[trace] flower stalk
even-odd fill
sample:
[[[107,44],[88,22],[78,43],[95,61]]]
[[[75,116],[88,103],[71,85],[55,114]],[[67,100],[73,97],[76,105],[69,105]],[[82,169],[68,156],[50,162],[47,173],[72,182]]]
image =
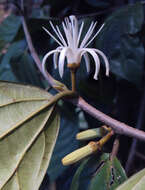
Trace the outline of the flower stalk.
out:
[[[71,79],[72,91],[75,92],[76,92],[76,69],[71,68],[70,70],[71,74]]]

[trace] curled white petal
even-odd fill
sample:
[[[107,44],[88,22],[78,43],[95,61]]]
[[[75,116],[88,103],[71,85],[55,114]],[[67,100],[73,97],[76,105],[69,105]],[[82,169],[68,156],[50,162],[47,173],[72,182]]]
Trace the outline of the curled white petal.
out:
[[[55,54],[54,52],[53,58],[54,68],[57,69],[58,57],[59,53],[57,51]]]
[[[59,52],[55,52],[53,56],[53,58],[54,68],[57,69],[58,61],[58,56],[60,52],[63,48],[60,46],[55,49],[60,51]]]
[[[92,49],[101,56],[102,56],[103,59],[105,63],[106,69],[106,76],[109,76],[109,62],[105,54],[101,51],[97,49]]]
[[[98,56],[94,50],[90,48],[83,48],[82,51],[83,49],[82,55],[87,52],[91,55],[92,55],[93,58],[95,62],[95,70],[94,79],[97,80],[98,79],[98,75],[100,68],[100,61]]]
[[[87,53],[84,53],[83,55],[85,60],[87,72],[88,74],[90,71],[90,60]]]
[[[69,48],[63,48],[60,53],[58,65],[59,73],[61,77],[62,78],[64,71],[64,67],[65,59],[68,49]]]
[[[44,74],[47,74],[46,65],[46,61],[48,57],[52,54],[59,53],[61,51],[57,49],[55,50],[53,50],[47,53],[44,57],[42,61],[42,70]]]

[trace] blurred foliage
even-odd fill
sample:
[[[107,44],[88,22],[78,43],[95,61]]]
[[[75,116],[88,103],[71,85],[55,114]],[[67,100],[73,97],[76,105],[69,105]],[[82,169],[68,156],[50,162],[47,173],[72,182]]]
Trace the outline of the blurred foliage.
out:
[[[111,16],[107,18],[105,22],[105,26],[103,29],[99,39],[99,40],[96,41],[97,48],[98,47],[104,50],[110,59],[110,62],[111,72],[115,74],[116,76],[129,81],[138,85],[140,84],[142,78],[144,65],[144,50],[143,43],[140,38],[139,33],[141,31],[144,19],[144,15],[143,8],[141,4],[137,4],[135,5],[131,5],[121,9],[112,14]],[[113,35],[113,39],[109,37]]]
[[[47,172],[50,176],[50,180],[54,181],[58,176],[62,175],[62,174],[68,167],[62,165],[61,160],[64,156],[68,154],[78,148],[78,142],[75,138],[75,137],[78,132],[78,116],[75,111],[75,108],[71,105],[64,103],[63,102],[63,107],[60,108],[61,122],[59,134],[55,147],[50,164]],[[68,109],[72,111],[70,111],[68,113]]]
[[[104,189],[112,190],[114,189],[120,184],[127,179],[124,169],[121,166],[119,162],[116,157],[113,161],[110,161],[109,159],[109,155],[107,154],[100,155],[96,154],[96,155],[84,160],[81,164],[76,172],[72,181],[71,187],[70,190],[83,190],[81,189],[88,190],[94,190],[97,188],[96,187],[101,190],[106,190]]]
[[[85,20],[84,34],[88,29],[90,21],[95,20],[99,21],[97,30],[104,21],[106,25],[91,45],[92,47],[100,49],[108,56],[110,64],[110,77],[105,76],[104,66],[101,65],[101,70],[98,81],[93,80],[94,65],[91,59],[91,72],[87,75],[85,66],[83,60],[77,74],[77,90],[89,103],[98,109],[129,124],[135,125],[138,112],[137,113],[138,104],[142,91],[142,78],[144,71],[144,48],[145,44],[144,31],[145,26],[144,21],[144,6],[140,3],[129,5],[123,1],[112,1],[102,0],[104,1],[86,0],[61,1],[53,0],[28,0],[24,2],[25,10],[24,12],[30,33],[36,50],[41,58],[47,52],[55,48],[57,44],[42,30],[42,25],[51,30],[48,22],[50,18],[60,26],[62,18],[71,14],[76,14],[79,19]],[[36,67],[28,48],[21,23],[20,13],[18,9],[20,1],[13,0],[9,2],[17,4],[17,7],[13,8],[12,13],[0,24],[0,80],[5,80],[31,84],[43,88],[49,86]],[[98,127],[102,124],[85,113],[83,119],[78,117],[79,113],[73,106],[60,102],[59,107],[61,114],[61,124],[60,131],[49,168],[47,172],[51,181],[58,180],[71,168],[62,166],[61,161],[63,156],[77,148],[79,144],[75,139],[76,133],[80,130],[79,126],[83,127],[84,124],[90,128]],[[104,177],[108,183],[110,183],[112,172],[111,168],[112,164],[107,155],[105,158],[99,156],[96,160],[92,157],[82,163],[78,169],[73,179],[71,190],[80,189],[86,189],[93,190],[96,185],[102,190],[104,185]],[[123,169],[118,160],[116,158],[113,163],[115,180],[112,186],[114,188],[126,179]],[[66,69],[62,80],[61,79],[50,58],[48,61],[48,71],[58,80],[60,80],[70,87],[70,72]],[[105,164],[99,171],[92,176],[91,171],[102,162],[102,158]],[[63,190],[70,188],[70,183],[73,175],[70,171],[67,186],[63,186]],[[129,146],[128,139],[124,142],[123,149],[119,151],[124,153],[124,145]],[[115,179],[122,176],[121,181]],[[121,9],[118,5],[124,5]],[[127,156],[126,154],[120,158]],[[90,185],[88,181],[91,181]]]

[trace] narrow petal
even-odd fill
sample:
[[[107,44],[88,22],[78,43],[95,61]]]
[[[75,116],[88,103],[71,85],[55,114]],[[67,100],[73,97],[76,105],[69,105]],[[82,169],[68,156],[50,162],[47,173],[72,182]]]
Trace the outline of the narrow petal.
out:
[[[61,51],[57,49],[55,50],[53,50],[47,53],[44,57],[42,61],[42,69],[43,73],[47,74],[46,65],[46,61],[48,57],[52,54],[59,53]]]
[[[56,39],[45,27],[42,27],[50,36],[51,37],[61,46],[63,46],[63,44]]]
[[[64,71],[64,67],[65,59],[68,49],[69,48],[63,48],[61,52],[60,53],[58,65],[59,71],[59,73],[61,77],[62,78]]]
[[[88,74],[90,71],[90,60],[87,53],[84,53],[83,55],[85,60],[87,72]]]
[[[95,62],[95,66],[96,66],[95,70],[94,79],[98,80],[96,79],[98,79],[98,75],[100,68],[100,61],[98,56],[94,50],[95,49],[87,48],[83,48],[82,51],[83,49],[82,54],[82,55],[87,52],[92,56]]]
[[[91,39],[85,46],[86,47],[91,43],[100,32],[104,26],[106,24],[103,24],[97,32]]]
[[[109,76],[109,62],[105,54],[101,51],[97,49],[92,49],[101,56],[102,56],[103,59],[105,63],[106,69],[106,76]]]

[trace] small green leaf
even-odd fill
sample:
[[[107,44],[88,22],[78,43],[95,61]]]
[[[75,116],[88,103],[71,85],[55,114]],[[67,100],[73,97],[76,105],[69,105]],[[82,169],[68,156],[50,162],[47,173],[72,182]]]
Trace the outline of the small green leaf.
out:
[[[20,41],[12,43],[8,49],[7,53],[4,55],[1,61],[0,66],[0,80],[5,80],[9,81],[18,82],[18,80],[15,75],[12,68],[11,62],[12,58],[16,56],[21,54],[25,50],[26,46],[26,42],[23,40]]]
[[[120,163],[117,159],[116,157],[113,161],[112,163],[109,159],[109,157],[104,163],[101,168],[97,171],[96,172],[95,176],[91,179],[89,190],[95,190],[97,186],[99,190],[100,189],[104,189],[113,190],[119,185],[127,179],[125,172]]]
[[[86,159],[82,162],[80,166],[76,172],[73,178],[72,183],[70,189],[71,190],[78,190],[79,186],[79,178],[81,174],[81,173],[83,170],[89,159],[90,158]]]
[[[21,24],[21,20],[20,17],[18,17],[14,15],[11,15],[7,17],[2,23],[0,29],[0,37],[6,42],[11,42],[13,40],[17,33],[19,28],[20,28]]]
[[[145,184],[145,169],[142,170],[131,177],[116,189],[117,190],[144,190]]]
[[[21,21],[20,17],[17,17],[13,15],[11,15],[7,17],[2,23],[0,29],[0,51],[3,47],[4,49],[5,44],[11,42],[12,42],[16,35],[21,25]]]

